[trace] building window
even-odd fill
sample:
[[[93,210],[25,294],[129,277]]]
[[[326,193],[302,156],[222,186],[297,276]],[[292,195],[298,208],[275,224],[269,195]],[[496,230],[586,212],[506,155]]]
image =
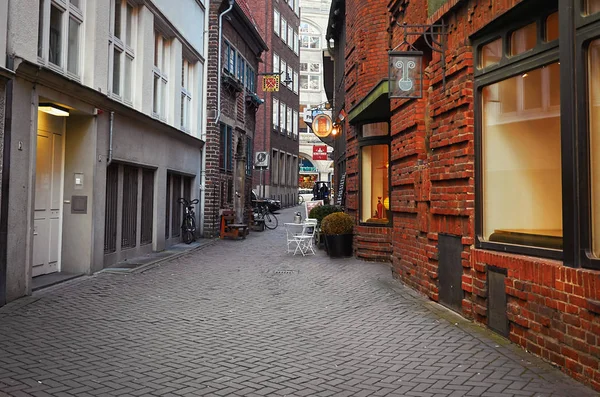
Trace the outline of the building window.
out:
[[[256,75],[254,69],[249,66],[249,64],[246,64],[246,82],[245,80],[246,87],[249,92],[254,93],[256,92]]]
[[[600,12],[600,0],[586,0],[584,1],[585,5],[584,9],[585,15],[589,15]]]
[[[46,0],[40,0],[38,12],[39,17],[37,54],[41,62],[59,69],[74,77],[78,77],[81,72],[80,68],[81,50],[81,27],[83,23],[84,17],[81,1],[69,0],[56,1]]]
[[[373,145],[361,147],[361,164],[362,168],[361,177],[361,222],[380,224],[385,224],[389,223],[389,218],[388,214],[389,206],[389,166],[388,159],[389,145]]]
[[[252,139],[249,137],[247,137],[246,150],[246,175],[250,176],[251,174],[252,176],[253,162],[253,150]]]
[[[113,95],[129,103],[133,102],[133,86],[134,82],[133,67],[135,56],[133,45],[134,41],[136,25],[134,15],[135,11],[133,6],[124,0],[114,0],[111,5],[112,14],[109,38],[109,53],[113,60],[110,63],[109,77],[111,80],[109,87]]]
[[[511,31],[510,23],[503,31],[495,32],[491,40],[484,37],[474,40],[480,66],[501,63],[491,74],[484,70],[474,73],[480,112],[476,112],[476,191],[476,225],[477,243],[479,247],[558,258],[562,257],[563,241],[563,148],[564,138],[561,134],[561,106],[560,67],[558,49],[558,26],[553,22],[556,6],[549,3],[546,10],[541,10],[535,22],[522,25]]]
[[[295,32],[292,34],[294,35],[293,40],[293,46],[295,54],[299,55],[299,41],[298,34],[299,33]]]
[[[184,58],[182,60],[182,74],[181,79],[182,83],[181,92],[181,106],[180,125],[181,129],[187,132],[191,131],[191,116],[192,94],[192,90],[194,78],[194,66],[191,62]]]
[[[483,237],[491,241],[558,249],[562,249],[562,209],[559,65],[555,63],[497,82],[482,89],[482,146],[483,220]]]
[[[227,172],[233,172],[233,130],[231,126],[221,123],[220,146],[221,149],[219,158],[220,164],[221,169]]]
[[[286,123],[287,135],[291,137],[293,133],[293,109],[290,107],[287,108],[286,119]]]
[[[238,80],[243,84],[241,85],[245,85],[245,80],[244,82],[245,77],[245,73],[246,65],[245,59],[242,57],[241,53],[238,53],[238,65],[237,76]]]
[[[298,137],[298,123],[299,115],[298,111],[294,110],[293,115],[293,135],[296,140]]]
[[[287,31],[288,33],[287,26],[287,21],[283,18],[281,18],[281,38],[283,42],[287,42]]]
[[[299,86],[299,79],[298,74],[299,73],[295,72],[293,74],[293,91],[297,94],[298,94]]]
[[[317,91],[321,89],[320,75],[301,75],[300,78],[300,87],[302,90],[306,90]]]
[[[278,163],[279,163],[278,159],[279,161],[278,151],[274,149],[272,150],[271,179],[271,180],[274,185],[278,184],[279,167]]]
[[[280,71],[280,56],[274,53],[273,56],[273,73],[279,73]]]
[[[308,49],[321,49],[321,32],[315,27],[303,21],[300,25],[300,47]]]
[[[281,135],[286,133],[286,123],[287,105],[282,102],[280,102],[280,125],[279,123]]]
[[[273,116],[272,121],[273,119],[273,126],[275,130],[279,130],[279,101],[277,98],[273,98],[273,106],[272,110]]]
[[[274,10],[274,33],[279,36],[280,34],[280,13],[276,10]]]
[[[592,228],[592,251],[595,257],[600,258],[600,39],[596,39],[589,44],[588,53],[589,119],[590,169],[591,202]]]
[[[168,87],[168,75],[167,73],[169,61],[169,52],[170,48],[167,40],[163,35],[158,32],[155,32],[154,64],[153,71],[153,116],[166,121],[168,94],[167,85]]]
[[[289,48],[292,49],[293,49],[294,31],[292,26],[290,25],[288,25],[287,43]]]
[[[292,80],[291,84],[286,84],[286,86],[289,90],[293,90],[294,82],[294,78],[293,80],[294,75],[292,67],[289,65],[288,64],[286,74],[286,78],[290,79]]]

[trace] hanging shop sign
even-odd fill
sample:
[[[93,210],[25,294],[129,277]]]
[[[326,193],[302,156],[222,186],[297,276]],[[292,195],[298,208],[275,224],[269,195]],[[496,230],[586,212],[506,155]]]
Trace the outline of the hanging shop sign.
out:
[[[397,98],[422,98],[422,92],[423,76],[422,63],[423,53],[419,51],[408,51],[404,52],[389,52],[389,69],[390,73],[389,78],[389,96]]]
[[[320,138],[324,138],[330,135],[332,131],[333,127],[333,123],[331,117],[326,114],[317,114],[313,119],[311,129],[312,127],[313,132],[316,136]]]
[[[325,145],[313,145],[313,160],[327,160],[327,146]]]
[[[268,75],[263,75],[263,92],[277,92],[279,91],[280,81],[280,74],[266,74]]]
[[[401,27],[401,31],[403,35],[403,41],[392,50],[388,52],[389,60],[389,98],[422,98],[423,94],[423,77],[424,73],[423,64],[423,57],[424,53],[413,46],[408,40],[408,36],[418,36],[423,38],[423,41],[432,51],[440,54],[441,60],[443,90],[445,91],[446,81],[446,64],[445,57],[447,30],[443,21],[441,24],[423,25],[411,25],[404,23],[396,23]],[[404,50],[398,50],[401,46]]]

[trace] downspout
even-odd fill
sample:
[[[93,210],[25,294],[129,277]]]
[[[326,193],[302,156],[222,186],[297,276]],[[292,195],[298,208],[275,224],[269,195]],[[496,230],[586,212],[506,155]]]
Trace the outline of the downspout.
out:
[[[229,7],[220,14],[219,16],[218,51],[217,57],[218,59],[218,65],[217,96],[217,113],[215,123],[218,123],[221,115],[221,84],[222,62],[222,28],[223,16],[232,10],[235,0],[229,0]]]
[[[111,163],[113,158],[113,133],[114,115],[114,111],[110,111],[109,132],[109,145],[108,158],[107,165],[108,167]]]

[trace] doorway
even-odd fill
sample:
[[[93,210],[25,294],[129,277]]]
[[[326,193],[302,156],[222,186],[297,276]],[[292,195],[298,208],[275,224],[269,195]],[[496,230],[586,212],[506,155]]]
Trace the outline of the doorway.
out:
[[[61,247],[62,233],[64,169],[65,121],[63,117],[54,116],[38,111],[35,198],[33,242],[33,260],[32,277],[53,273],[60,271]]]

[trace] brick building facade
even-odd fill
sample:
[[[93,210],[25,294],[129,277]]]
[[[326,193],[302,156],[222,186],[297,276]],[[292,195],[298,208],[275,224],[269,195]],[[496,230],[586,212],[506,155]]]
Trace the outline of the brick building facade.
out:
[[[359,0],[333,0],[327,37],[334,40],[335,87],[342,83],[345,92],[336,98],[335,113],[344,108],[348,115],[341,139],[336,144],[336,174],[347,173],[346,210],[355,216],[355,255],[365,259],[389,261],[396,276],[414,289],[501,334],[530,351],[560,366],[568,374],[600,391],[600,269],[598,251],[597,147],[600,70],[600,1],[477,0],[364,2]],[[407,51],[402,24],[444,24],[446,30],[445,65],[441,53],[429,48],[423,34],[405,37],[409,44],[423,53],[423,96],[419,99],[390,99],[388,93],[398,81],[389,84],[388,50]]]
[[[257,79],[261,54],[268,49],[245,0],[237,0],[230,6],[228,1],[210,2],[209,31],[207,106],[208,112],[205,159],[206,163],[205,168],[206,172],[204,224],[205,236],[210,237],[217,236],[222,209],[234,209],[239,222],[247,222],[251,203],[253,145],[255,138],[256,116],[262,102],[257,95]],[[219,17],[223,13],[221,49],[219,56]],[[220,101],[216,99],[220,92]]]
[[[300,23],[300,11],[299,0],[254,0],[253,5],[253,14],[258,26],[263,30],[269,50],[264,54],[259,73],[281,73],[279,92],[258,94],[264,99],[266,108],[259,111],[257,115],[256,138],[254,142],[254,151],[267,151],[270,156],[269,168],[263,172],[262,185],[260,171],[255,169],[253,183],[258,195],[281,200],[283,206],[296,205],[298,190],[299,106],[299,55],[300,51],[298,31]],[[262,85],[262,77],[258,81]]]

